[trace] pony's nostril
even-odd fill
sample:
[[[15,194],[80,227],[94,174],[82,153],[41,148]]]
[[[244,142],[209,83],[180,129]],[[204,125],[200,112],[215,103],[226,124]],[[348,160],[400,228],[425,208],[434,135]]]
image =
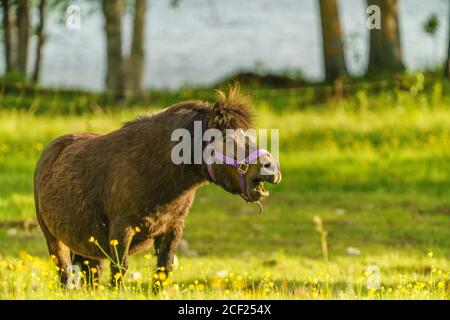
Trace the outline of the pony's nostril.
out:
[[[270,163],[266,163],[265,165],[264,163],[264,168],[271,168],[272,166],[272,164]]]

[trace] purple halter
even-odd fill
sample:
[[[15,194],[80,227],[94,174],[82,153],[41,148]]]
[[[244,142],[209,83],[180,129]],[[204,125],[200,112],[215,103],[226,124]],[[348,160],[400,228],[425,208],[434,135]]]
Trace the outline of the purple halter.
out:
[[[259,149],[254,151],[247,157],[244,160],[240,161],[227,156],[218,151],[210,143],[207,147],[213,148],[214,154],[215,159],[233,167],[236,168],[239,174],[239,181],[241,192],[240,194],[243,199],[248,202],[248,197],[246,189],[246,185],[245,176],[249,168],[249,164],[260,157],[270,153],[264,149]],[[214,170],[212,164],[208,164],[207,167],[210,176],[213,181],[217,182],[215,177]]]

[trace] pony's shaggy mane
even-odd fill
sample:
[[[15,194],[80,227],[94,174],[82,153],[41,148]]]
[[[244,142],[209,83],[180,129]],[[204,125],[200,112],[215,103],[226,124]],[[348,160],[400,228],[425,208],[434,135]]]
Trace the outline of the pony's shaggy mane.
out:
[[[216,128],[223,131],[227,129],[236,129],[240,128],[246,130],[253,127],[254,114],[249,97],[241,93],[238,86],[233,86],[226,92],[219,90],[216,91],[217,95],[217,102],[213,103],[197,100],[187,101],[178,103],[171,106],[166,109],[153,114],[142,115],[133,120],[124,123],[123,129],[134,125],[143,123],[150,119],[157,114],[165,111],[177,113],[185,113],[196,112],[206,116],[208,128]]]

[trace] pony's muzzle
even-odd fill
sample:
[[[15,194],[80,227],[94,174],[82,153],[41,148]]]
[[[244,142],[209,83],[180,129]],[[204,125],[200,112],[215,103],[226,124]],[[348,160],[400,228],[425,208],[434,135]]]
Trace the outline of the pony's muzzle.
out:
[[[279,162],[275,160],[270,157],[268,160],[261,164],[260,175],[258,178],[261,181],[267,182],[273,184],[277,184],[281,182],[282,177]]]
[[[246,178],[247,191],[248,199],[252,202],[258,201],[269,196],[269,191],[266,190],[264,184],[266,182],[272,184],[277,184],[281,182],[281,175],[280,166],[278,162],[272,158],[270,154],[267,155],[260,158],[259,163],[257,170],[253,170]]]

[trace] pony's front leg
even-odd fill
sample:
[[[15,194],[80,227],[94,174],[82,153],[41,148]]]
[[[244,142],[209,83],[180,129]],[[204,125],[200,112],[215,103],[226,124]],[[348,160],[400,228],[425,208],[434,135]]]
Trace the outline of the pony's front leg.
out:
[[[170,229],[164,234],[155,239],[155,247],[157,258],[157,266],[158,268],[157,273],[159,276],[159,280],[165,280],[169,276],[169,272],[173,269],[174,256],[175,250],[181,238],[185,222],[181,221]]]
[[[112,228],[110,232],[109,241],[110,241],[109,245],[111,272],[111,287],[119,287],[128,268],[128,254],[131,242],[135,232],[132,227],[127,227],[123,229],[117,228],[118,229]]]

